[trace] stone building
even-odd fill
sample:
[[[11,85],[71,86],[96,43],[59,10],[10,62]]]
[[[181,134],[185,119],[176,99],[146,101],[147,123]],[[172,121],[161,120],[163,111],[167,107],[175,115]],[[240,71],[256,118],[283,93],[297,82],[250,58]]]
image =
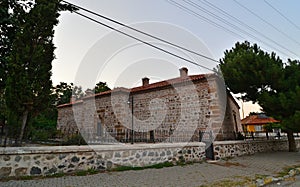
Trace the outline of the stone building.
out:
[[[69,103],[58,106],[58,115],[57,128],[67,135],[80,132],[83,136],[89,140],[97,142],[105,141],[112,139],[123,142],[134,141],[160,142],[167,141],[181,142],[184,141],[198,141],[203,134],[199,132],[211,132],[212,138],[218,140],[224,140],[235,139],[236,133],[242,131],[239,113],[239,107],[232,95],[226,91],[222,85],[223,81],[215,74],[188,75],[188,68],[180,68],[180,77],[150,84],[148,78],[142,78],[142,86],[136,87],[130,89],[124,88],[116,88],[112,90],[96,94],[88,92],[85,97],[80,100],[73,100]]]

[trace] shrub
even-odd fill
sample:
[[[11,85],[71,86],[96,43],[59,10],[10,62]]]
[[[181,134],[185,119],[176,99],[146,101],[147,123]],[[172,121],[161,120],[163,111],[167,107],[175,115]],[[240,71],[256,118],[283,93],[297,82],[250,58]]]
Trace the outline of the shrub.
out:
[[[85,140],[81,135],[82,134],[74,134],[76,135],[71,135],[71,136],[67,138],[68,139],[61,144],[65,145],[87,145],[86,141]]]
[[[244,135],[240,132],[238,132],[237,135],[237,140],[244,140],[245,139]]]

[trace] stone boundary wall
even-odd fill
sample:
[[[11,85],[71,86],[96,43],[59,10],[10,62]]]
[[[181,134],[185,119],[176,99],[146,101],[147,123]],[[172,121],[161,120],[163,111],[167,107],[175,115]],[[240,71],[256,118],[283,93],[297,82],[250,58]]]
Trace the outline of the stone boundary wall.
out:
[[[51,175],[57,173],[70,173],[82,170],[87,170],[91,168],[98,170],[108,170],[120,166],[145,166],[159,163],[183,161],[188,162],[198,162],[205,159],[205,144],[200,142],[190,142],[192,143],[144,144],[136,144],[132,145],[128,144],[108,145],[84,146],[61,146],[39,147],[14,147],[0,148],[0,178],[11,176],[28,176]]]
[[[288,151],[288,143],[287,139],[282,139],[284,140],[274,140],[246,141],[216,141],[213,143],[214,147],[214,152],[215,160],[218,160],[222,158],[234,157],[239,156],[253,154],[257,152],[263,152],[284,151]],[[300,148],[300,139],[295,139],[298,151]]]

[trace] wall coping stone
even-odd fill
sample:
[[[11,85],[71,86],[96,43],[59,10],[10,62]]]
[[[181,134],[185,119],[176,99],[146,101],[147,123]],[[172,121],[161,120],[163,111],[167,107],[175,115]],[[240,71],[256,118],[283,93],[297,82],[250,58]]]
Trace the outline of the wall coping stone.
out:
[[[39,153],[43,154],[54,153],[58,154],[63,153],[90,152],[99,151],[115,151],[136,150],[154,149],[167,148],[194,147],[205,146],[205,144],[201,142],[184,142],[182,143],[171,143],[143,144],[125,144],[101,145],[95,145],[73,146],[54,146],[32,147],[8,147],[0,148],[0,155],[24,154],[34,154]]]
[[[281,142],[279,141],[284,142],[288,140],[285,139],[282,139],[278,140],[239,140],[233,141],[235,140],[229,141],[216,141],[212,143],[215,145],[219,145],[234,144],[253,143],[258,143],[273,142]]]
[[[237,140],[221,141],[214,141],[213,144],[216,145],[220,145],[235,144],[250,143],[258,143],[273,142],[284,142],[289,140],[285,139],[275,139],[277,140],[271,139],[273,140]],[[300,140],[300,136],[299,138],[297,137],[295,137],[296,142],[298,140]]]

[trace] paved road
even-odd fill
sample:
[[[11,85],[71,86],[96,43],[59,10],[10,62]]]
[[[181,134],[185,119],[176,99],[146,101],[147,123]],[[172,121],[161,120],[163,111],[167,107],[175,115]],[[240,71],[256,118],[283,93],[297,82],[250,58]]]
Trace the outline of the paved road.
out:
[[[150,169],[135,171],[112,172],[106,173],[102,173],[86,176],[69,176],[58,178],[52,178],[32,180],[22,181],[16,181],[12,180],[7,182],[0,182],[0,186],[25,187],[56,187],[72,187],[113,186],[190,186],[198,186],[211,184],[222,181],[237,181],[254,178],[258,175],[275,175],[285,167],[296,165],[300,165],[300,153],[279,152],[275,153],[258,153],[254,155],[234,158],[227,161],[223,160],[216,163],[209,163],[195,164],[183,166],[178,166],[160,169]],[[233,186],[237,183],[232,183]]]

